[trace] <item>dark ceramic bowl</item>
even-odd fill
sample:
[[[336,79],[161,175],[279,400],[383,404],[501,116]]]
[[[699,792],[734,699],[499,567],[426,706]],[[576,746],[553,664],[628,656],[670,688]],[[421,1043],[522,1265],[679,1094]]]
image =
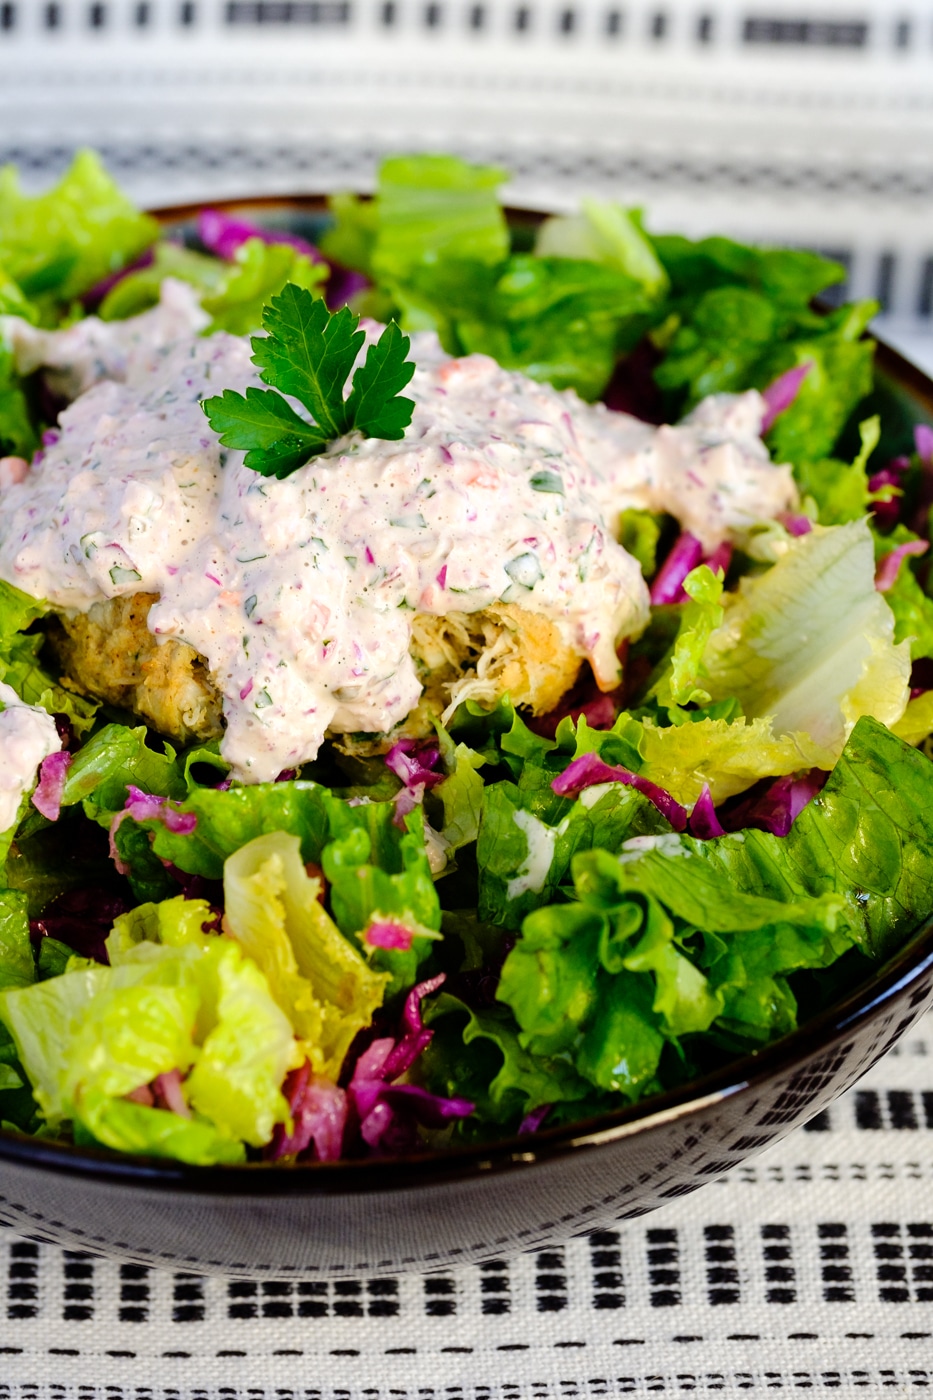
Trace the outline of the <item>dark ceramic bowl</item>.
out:
[[[257,1277],[331,1276],[439,1268],[532,1248],[640,1215],[699,1187],[786,1135],[832,1102],[884,1054],[933,1002],[933,920],[869,981],[789,1036],[685,1088],[580,1124],[449,1153],[278,1169],[260,1165],[207,1168],[115,1155],[0,1132],[0,1218],[33,1236],[163,1267]],[[933,383],[889,348],[879,347],[876,396],[893,452],[908,446],[913,423],[933,420]],[[227,206],[303,232],[320,224],[320,200]],[[170,211],[174,223],[184,222],[191,210]]]

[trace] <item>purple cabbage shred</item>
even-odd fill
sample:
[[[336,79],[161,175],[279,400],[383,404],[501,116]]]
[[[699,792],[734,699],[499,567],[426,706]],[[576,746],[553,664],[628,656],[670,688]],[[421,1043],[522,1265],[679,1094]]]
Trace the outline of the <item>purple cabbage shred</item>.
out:
[[[551,786],[557,796],[574,797],[581,791],[596,784],[617,782],[633,787],[651,801],[668,821],[675,831],[682,832],[687,828],[687,813],[685,808],[675,801],[671,795],[659,786],[621,766],[610,766],[591,751],[574,759],[563,772],[552,781]]]
[[[929,549],[929,543],[923,539],[907,542],[897,547],[881,558],[878,563],[875,576],[875,588],[882,593],[887,592],[894,586],[902,563],[905,557],[922,555]]]
[[[72,759],[68,752],[62,750],[46,757],[42,762],[39,769],[39,780],[31,798],[32,804],[48,821],[55,822],[59,818],[65,782]]]
[[[762,436],[770,430],[777,418],[793,404],[812,366],[812,361],[808,360],[801,364],[793,367],[781,375],[762,391],[762,396],[765,402],[765,412],[763,416],[760,431]]]
[[[699,540],[688,532],[683,532],[678,538],[657,573],[651,586],[650,599],[652,605],[677,603],[684,599],[683,583],[689,573],[701,563],[703,558],[703,549]]]
[[[768,786],[764,792],[751,796],[730,811],[728,819],[728,829],[732,831],[748,828],[764,830],[778,837],[786,836],[797,818],[806,806],[822,789],[828,777],[828,772],[815,768],[806,772],[781,777]]]
[[[691,835],[702,840],[712,839],[724,835],[725,831],[716,813],[708,784],[704,785],[703,789],[693,809],[688,822],[688,830]]]
[[[325,1162],[341,1158],[348,1113],[347,1093],[326,1078],[313,1075],[309,1061],[305,1060],[302,1066],[290,1072],[282,1088],[293,1120],[290,1132],[284,1124],[277,1124],[266,1156],[273,1160],[305,1154],[313,1147],[313,1160]]]
[[[877,526],[883,530],[892,529],[897,522],[900,512],[903,477],[911,465],[909,457],[901,456],[893,459],[882,469],[871,476],[868,481],[868,487],[871,492],[889,491],[888,497],[873,501],[871,508]]]
[[[357,1059],[347,1091],[358,1121],[360,1137],[370,1150],[379,1153],[409,1150],[417,1146],[417,1125],[438,1128],[454,1119],[469,1116],[475,1106],[465,1098],[439,1096],[413,1084],[397,1084],[393,1082],[408,1071],[433,1038],[433,1031],[424,1026],[421,1014],[421,1000],[445,983],[444,973],[414,986],[407,998],[402,1016],[403,1033],[396,1041],[387,1036],[373,1041]]]

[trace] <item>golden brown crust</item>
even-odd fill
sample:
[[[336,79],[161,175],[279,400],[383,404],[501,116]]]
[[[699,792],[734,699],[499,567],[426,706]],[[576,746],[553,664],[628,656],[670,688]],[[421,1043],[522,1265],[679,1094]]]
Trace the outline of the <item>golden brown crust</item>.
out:
[[[477,613],[415,614],[410,651],[425,690],[417,707],[391,735],[361,739],[355,736],[332,735],[338,746],[352,753],[380,753],[402,733],[416,737],[431,733],[434,718],[450,713],[462,700],[471,698],[491,707],[507,691],[515,703],[538,715],[551,711],[576,681],[582,658],[565,643],[557,626],[545,616],[513,604],[497,603]],[[86,613],[69,612],[58,615],[49,626],[49,640],[65,672],[64,682],[83,693],[136,713],[160,732],[184,744],[218,737],[223,730],[221,697],[210,678],[207,663],[189,644],[172,639],[157,640],[147,629],[147,616],[158,595],[140,593],[97,603]]]
[[[185,744],[217,737],[222,733],[221,698],[211,682],[205,660],[189,644],[169,638],[159,642],[146,628],[148,612],[158,595],[141,593],[96,603],[87,613],[68,612],[58,615],[47,634],[65,672],[65,681],[82,693],[134,712],[158,731]]]

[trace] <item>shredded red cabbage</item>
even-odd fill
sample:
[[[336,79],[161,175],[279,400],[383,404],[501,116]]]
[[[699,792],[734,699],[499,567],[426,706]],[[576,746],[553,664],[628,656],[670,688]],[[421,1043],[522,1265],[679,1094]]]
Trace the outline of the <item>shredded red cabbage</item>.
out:
[[[60,751],[47,756],[42,762],[39,769],[39,781],[31,797],[32,805],[48,820],[54,822],[59,818],[65,781],[72,759],[70,754],[64,751]]]
[[[929,543],[923,539],[907,542],[897,547],[881,558],[877,565],[875,577],[875,586],[878,591],[886,592],[892,588],[895,583],[904,557],[922,555],[929,549]]]
[[[313,1147],[313,1160],[334,1161],[341,1157],[348,1114],[347,1093],[325,1078],[312,1075],[310,1061],[306,1060],[301,1067],[290,1072],[285,1081],[283,1092],[288,1103],[292,1120],[291,1132],[282,1123],[276,1126],[266,1156],[271,1160],[305,1154]]]
[[[129,783],[127,789],[128,796],[123,810],[115,815],[110,826],[110,854],[119,873],[126,874],[127,870],[118,853],[115,842],[116,832],[128,817],[138,822],[155,819],[162,821],[168,830],[176,834],[187,835],[195,830],[198,818],[192,813],[181,813],[169,805],[169,799],[153,794],[146,793]]]
[[[518,1136],[531,1134],[538,1131],[542,1126],[553,1106],[552,1104],[544,1104],[527,1114],[522,1121],[518,1129]]]
[[[787,512],[778,515],[777,520],[793,536],[800,537],[811,532],[812,528],[812,522],[805,514]]]
[[[914,429],[914,437],[915,449],[920,461],[921,466],[928,468],[933,466],[933,428],[925,424],[917,424]]]
[[[368,925],[364,934],[364,941],[371,947],[393,950],[406,951],[410,949],[413,937],[413,930],[398,922],[387,920],[376,920]]]
[[[155,1106],[175,1113],[183,1118],[191,1118],[191,1111],[182,1092],[182,1079],[180,1070],[176,1069],[157,1076],[150,1086]]]
[[[409,788],[417,787],[430,788],[444,781],[445,773],[434,771],[440,758],[440,749],[435,745],[418,744],[414,739],[402,738],[385,755],[385,764]]]
[[[749,827],[764,830],[778,837],[786,836],[797,817],[813,797],[821,791],[828,777],[828,772],[815,768],[807,772],[781,777],[767,787],[764,792],[751,796],[730,811],[728,817],[728,830],[733,831]]]
[[[803,383],[812,367],[812,361],[808,360],[801,364],[793,367],[781,375],[761,392],[766,406],[760,429],[761,436],[769,431],[778,417],[793,404]]]
[[[256,238],[267,244],[283,244],[293,248],[314,262],[321,263],[326,261],[318,249],[300,236],[285,231],[265,228],[227,214],[220,210],[207,208],[200,211],[197,224],[198,236],[205,248],[226,261],[232,261],[238,251],[248,240]]]
[[[691,835],[704,840],[719,837],[726,833],[716,813],[708,784],[704,785],[703,789],[694,807],[689,819],[688,828]]]
[[[571,761],[566,769],[552,781],[551,786],[557,796],[575,797],[580,791],[599,783],[618,782],[633,787],[649,799],[666,818],[675,831],[682,832],[687,828],[687,812],[671,795],[654,783],[620,766],[609,766],[594,753],[586,753]]]
[[[703,549],[699,540],[688,532],[683,532],[678,538],[657,573],[651,586],[650,599],[652,605],[670,604],[682,601],[684,597],[683,583],[689,573],[703,561]]]
[[[334,263],[325,257],[315,245],[297,235],[281,230],[271,230],[231,216],[215,209],[207,209],[200,212],[198,220],[198,233],[201,241],[208,250],[227,261],[233,260],[240,247],[251,238],[258,238],[268,244],[284,244],[292,247],[315,263],[327,265],[331,270],[327,286],[327,303],[333,309],[337,309],[370,285],[369,279],[362,274]]]
[[[398,1085],[392,1082],[409,1069],[433,1038],[433,1031],[424,1026],[421,1014],[421,1000],[445,983],[444,973],[414,986],[407,998],[403,1013],[403,1033],[397,1041],[388,1036],[374,1040],[357,1059],[347,1092],[358,1119],[360,1136],[369,1149],[381,1152],[404,1150],[417,1144],[415,1124],[437,1128],[454,1118],[466,1117],[475,1110],[472,1103],[460,1097],[445,1098],[411,1084]]]
[[[872,503],[871,507],[877,526],[883,530],[890,529],[896,524],[900,513],[902,480],[911,464],[909,457],[901,456],[893,459],[882,469],[871,476],[868,481],[868,487],[871,492],[881,492],[887,488],[891,488],[891,494]]]

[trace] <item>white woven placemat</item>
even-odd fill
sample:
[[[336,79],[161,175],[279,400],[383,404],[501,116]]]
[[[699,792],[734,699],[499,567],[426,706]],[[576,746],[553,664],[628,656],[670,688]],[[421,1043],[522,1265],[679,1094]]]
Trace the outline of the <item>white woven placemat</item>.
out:
[[[0,1400],[462,1400],[573,1400],[593,1396],[822,1390],[857,1392],[933,1387],[933,1023],[931,1015],[857,1087],[800,1133],[703,1190],[637,1222],[508,1261],[437,1274],[330,1282],[247,1282],[156,1271],[55,1248],[0,1229]]]

